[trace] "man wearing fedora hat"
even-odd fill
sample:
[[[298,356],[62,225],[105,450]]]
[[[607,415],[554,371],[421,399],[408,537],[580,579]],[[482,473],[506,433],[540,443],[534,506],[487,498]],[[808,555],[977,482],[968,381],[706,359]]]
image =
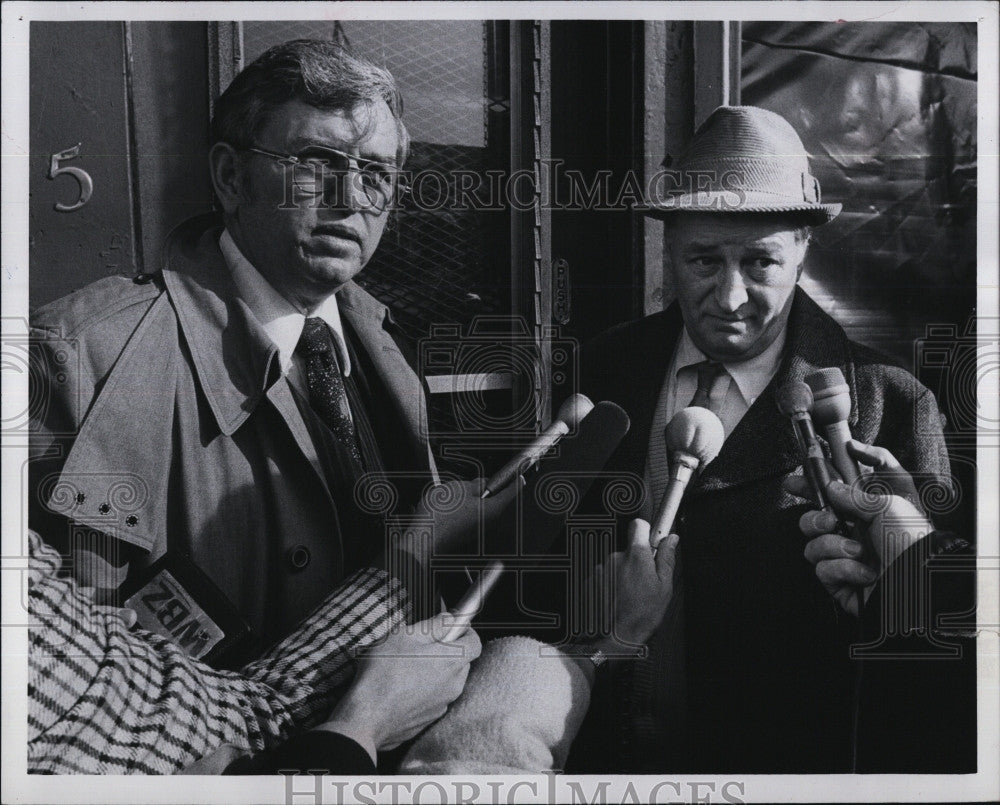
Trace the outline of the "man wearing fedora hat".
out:
[[[841,327],[798,286],[812,229],[837,217],[842,205],[823,203],[803,145],[792,126],[777,114],[755,107],[721,107],[709,116],[643,213],[667,221],[668,254],[676,299],[665,311],[606,331],[583,353],[584,392],[623,405],[634,425],[607,468],[646,477],[648,518],[664,492],[669,468],[663,429],[678,410],[693,404],[711,408],[721,419],[727,437],[720,453],[689,486],[675,529],[681,534],[679,593],[649,645],[649,658],[606,670],[570,766],[583,771],[797,773],[849,772],[854,769],[856,665],[848,653],[858,629],[854,617],[837,608],[806,561],[798,521],[806,507],[781,487],[787,475],[801,473],[801,460],[788,418],[777,408],[775,390],[820,368],[840,367],[851,389],[850,429],[856,439],[888,448],[910,472],[921,478],[950,476],[940,414],[932,393],[879,353],[849,340]]]

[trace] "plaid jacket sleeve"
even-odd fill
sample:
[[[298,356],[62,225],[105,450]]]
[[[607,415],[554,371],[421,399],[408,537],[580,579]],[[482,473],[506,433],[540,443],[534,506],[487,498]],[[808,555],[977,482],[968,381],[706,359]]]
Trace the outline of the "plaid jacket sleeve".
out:
[[[175,772],[226,743],[252,752],[275,745],[288,736],[317,724],[326,716],[353,670],[350,662],[354,649],[374,643],[407,617],[410,606],[404,587],[383,572],[371,569],[359,571],[334,591],[294,632],[259,659],[238,672],[215,670],[191,658],[171,641],[140,629],[128,629],[121,610],[95,605],[88,591],[58,574],[62,557],[30,532],[28,770],[33,773],[159,774]]]

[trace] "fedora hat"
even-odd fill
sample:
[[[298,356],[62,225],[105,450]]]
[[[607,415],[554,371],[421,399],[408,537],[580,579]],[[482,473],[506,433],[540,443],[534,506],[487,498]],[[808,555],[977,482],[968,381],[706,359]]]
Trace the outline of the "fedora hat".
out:
[[[800,138],[788,121],[774,112],[751,106],[724,106],[716,109],[697,130],[690,145],[670,168],[658,175],[650,188],[651,195],[640,211],[659,219],[680,212],[732,213],[737,212],[775,213],[788,212],[815,225],[827,223],[840,213],[842,204],[822,204],[819,182],[809,171],[808,156]]]

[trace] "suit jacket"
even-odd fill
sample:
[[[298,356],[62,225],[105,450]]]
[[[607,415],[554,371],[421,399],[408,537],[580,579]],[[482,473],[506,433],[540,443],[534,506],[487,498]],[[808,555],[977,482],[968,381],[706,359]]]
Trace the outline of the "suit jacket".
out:
[[[88,528],[115,538],[102,552],[134,549],[131,573],[169,550],[189,556],[221,590],[265,645],[284,635],[322,600],[344,574],[344,542],[364,539],[376,549],[383,534],[345,534],[317,450],[288,383],[278,367],[277,350],[238,295],[218,245],[219,228],[201,218],[182,225],[171,237],[160,274],[102,279],[35,312],[31,325],[37,377],[31,473],[34,527],[55,543],[65,543],[66,528]],[[341,314],[374,371],[380,409],[372,418],[377,433],[386,437],[388,470],[434,475],[427,439],[426,408],[422,385],[397,345],[388,309],[351,282],[337,293]]]
[[[752,772],[829,772],[850,770],[855,671],[847,652],[856,635],[856,623],[836,607],[802,554],[806,542],[796,523],[808,505],[782,490],[783,478],[803,470],[792,428],[776,406],[774,391],[789,379],[800,379],[818,368],[839,367],[845,375],[851,394],[850,428],[855,439],[889,448],[920,482],[950,475],[940,416],[934,396],[906,371],[894,366],[876,352],[853,342],[799,287],[791,308],[785,352],[778,372],[727,439],[720,453],[690,485],[675,528],[681,536],[687,729],[680,735],[674,725],[659,725],[675,737],[673,747],[636,759],[647,748],[631,745],[626,734],[609,743],[622,751],[591,755],[582,740],[578,763],[654,770]],[[643,474],[652,419],[669,362],[683,324],[677,304],[660,313],[613,329],[598,338],[584,354],[582,389],[595,399],[610,399],[625,407],[633,426],[606,469]],[[583,735],[606,735],[650,714],[631,712],[628,692],[642,666],[636,664],[594,697],[600,700]]]

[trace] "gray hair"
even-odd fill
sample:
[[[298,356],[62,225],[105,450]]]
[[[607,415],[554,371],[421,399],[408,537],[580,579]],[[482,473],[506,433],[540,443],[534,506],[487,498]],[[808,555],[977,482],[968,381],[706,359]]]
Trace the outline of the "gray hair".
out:
[[[372,105],[384,100],[395,119],[398,133],[397,164],[401,167],[409,153],[409,135],[402,121],[403,103],[394,79],[389,71],[364,59],[352,55],[339,44],[324,40],[298,39],[272,47],[238,74],[216,103],[211,126],[212,143],[225,142],[240,151],[259,144],[256,140],[274,109],[288,101],[296,99],[320,109],[333,111],[350,110],[359,104]]]

